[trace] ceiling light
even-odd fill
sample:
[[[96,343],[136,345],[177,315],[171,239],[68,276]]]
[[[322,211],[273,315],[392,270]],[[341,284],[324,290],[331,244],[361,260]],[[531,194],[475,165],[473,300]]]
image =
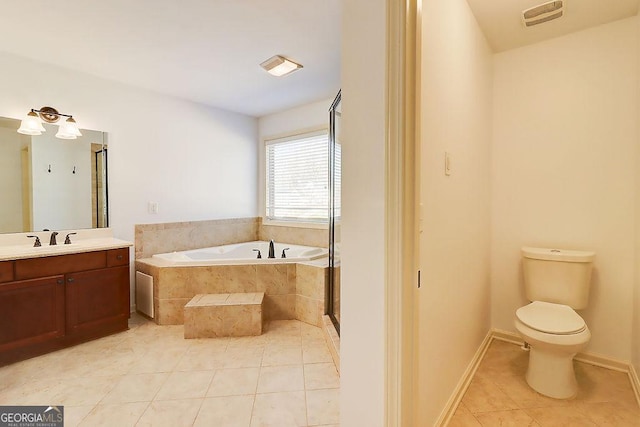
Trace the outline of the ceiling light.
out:
[[[59,113],[55,108],[49,107],[43,107],[38,110],[32,109],[22,121],[18,132],[22,134],[31,135],[40,135],[47,130],[43,126],[42,121],[49,123],[55,123],[59,121],[60,117],[67,117],[66,121],[60,125],[56,137],[63,139],[75,139],[82,135],[75,121],[71,115]]]
[[[302,65],[295,62],[280,55],[276,55],[259,64],[264,69],[270,74],[276,76],[283,76],[293,72],[303,67]]]

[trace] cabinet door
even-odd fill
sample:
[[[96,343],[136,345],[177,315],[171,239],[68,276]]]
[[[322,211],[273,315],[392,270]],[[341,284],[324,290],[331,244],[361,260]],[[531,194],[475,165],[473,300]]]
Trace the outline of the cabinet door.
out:
[[[65,331],[65,300],[64,279],[63,275],[44,278],[11,282],[0,284],[0,352],[11,350],[21,347],[26,347],[45,342],[64,335]]]
[[[129,309],[129,266],[123,266],[76,273],[66,275],[66,335],[80,335],[84,338],[95,337],[127,329]]]

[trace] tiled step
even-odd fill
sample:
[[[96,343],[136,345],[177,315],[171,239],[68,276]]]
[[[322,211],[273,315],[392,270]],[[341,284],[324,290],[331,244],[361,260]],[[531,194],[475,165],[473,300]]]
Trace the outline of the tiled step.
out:
[[[231,337],[261,335],[262,331],[262,305],[264,297],[264,292],[257,293],[199,294],[192,298],[184,307],[184,338],[192,338]]]

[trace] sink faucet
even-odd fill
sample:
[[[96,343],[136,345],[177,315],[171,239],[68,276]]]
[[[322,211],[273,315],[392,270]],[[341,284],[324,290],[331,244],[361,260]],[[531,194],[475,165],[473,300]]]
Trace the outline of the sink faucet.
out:
[[[57,245],[56,238],[56,236],[60,233],[53,231],[50,238],[50,245]]]
[[[274,240],[272,238],[269,243],[268,259],[269,258],[275,258]]]

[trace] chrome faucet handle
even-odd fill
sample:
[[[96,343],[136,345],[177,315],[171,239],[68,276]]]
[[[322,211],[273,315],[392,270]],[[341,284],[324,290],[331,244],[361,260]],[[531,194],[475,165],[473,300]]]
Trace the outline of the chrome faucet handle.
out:
[[[50,238],[50,246],[53,245],[57,245],[56,238],[56,236],[60,233],[53,231]]]
[[[70,244],[72,243],[70,237],[71,235],[75,235],[77,234],[76,232],[72,232],[67,234],[65,239],[64,244]]]
[[[284,248],[282,251],[281,258],[286,258],[286,254],[285,252],[286,250],[290,250],[290,248]]]
[[[31,238],[35,238],[35,241],[33,247],[41,247],[41,242],[39,237],[35,235],[29,235],[26,237]]]
[[[262,258],[261,251],[258,249],[252,249],[252,251],[256,251],[258,252],[257,257],[257,259],[261,259]]]

